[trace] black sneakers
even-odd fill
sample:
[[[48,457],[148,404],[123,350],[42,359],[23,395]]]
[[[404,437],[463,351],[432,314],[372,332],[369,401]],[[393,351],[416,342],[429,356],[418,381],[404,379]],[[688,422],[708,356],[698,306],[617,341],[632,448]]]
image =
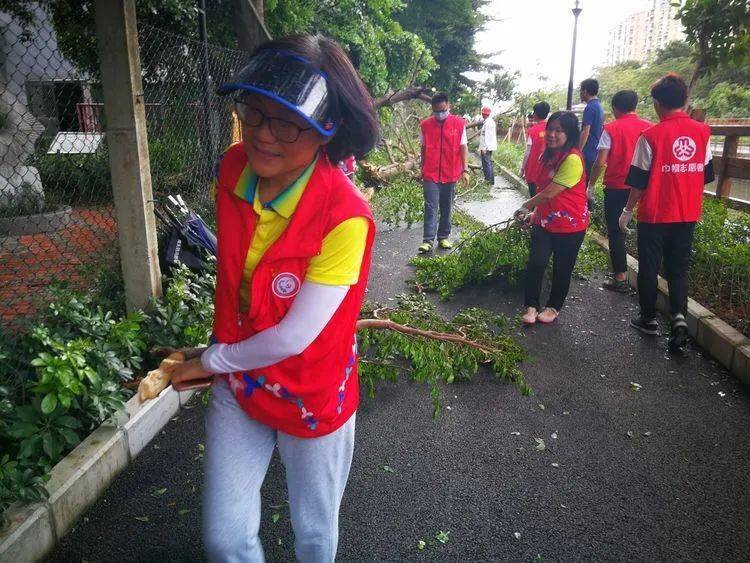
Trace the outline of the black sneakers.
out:
[[[688,326],[684,317],[682,314],[678,314],[673,317],[668,343],[668,347],[673,350],[682,349],[687,344],[688,332]]]
[[[631,327],[632,327],[647,335],[659,335],[659,327],[658,323],[655,318],[649,319],[639,315],[637,318],[631,319],[630,323]]]
[[[684,348],[687,343],[688,337],[688,326],[684,316],[679,314],[674,316],[671,322],[671,328],[668,343],[669,350],[676,350]],[[640,315],[630,321],[630,325],[634,328],[645,334],[654,336],[659,335],[660,329],[656,319],[649,319]]]

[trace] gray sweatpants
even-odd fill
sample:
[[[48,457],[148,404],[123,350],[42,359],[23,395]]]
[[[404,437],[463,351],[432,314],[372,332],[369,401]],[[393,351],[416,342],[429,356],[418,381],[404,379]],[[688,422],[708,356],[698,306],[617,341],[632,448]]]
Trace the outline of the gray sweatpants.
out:
[[[451,230],[451,220],[452,210],[455,194],[455,182],[449,183],[438,183],[424,180],[423,185],[425,205],[424,206],[424,221],[423,242],[433,242],[436,235],[439,240],[446,239],[450,236]],[[439,211],[439,225],[438,222],[438,209]]]
[[[209,561],[233,562],[264,562],[264,553],[258,536],[261,512],[260,489],[268,468],[275,445],[285,466],[292,526],[295,534],[295,551],[297,559],[302,562],[328,563],[334,561],[337,549],[339,508],[348,477],[353,453],[356,414],[335,432],[318,438],[298,438],[272,429],[250,418],[241,408],[224,378],[220,377],[214,385],[206,422],[205,479],[203,497],[203,537]]]

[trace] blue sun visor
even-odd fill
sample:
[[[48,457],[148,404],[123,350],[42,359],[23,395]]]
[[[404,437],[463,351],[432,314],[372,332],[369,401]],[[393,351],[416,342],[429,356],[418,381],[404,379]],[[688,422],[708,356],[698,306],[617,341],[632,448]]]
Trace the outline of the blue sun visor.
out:
[[[248,64],[235,77],[231,82],[220,87],[217,92],[220,96],[237,92],[246,92],[260,94],[290,109],[303,118],[323,136],[330,137],[335,133],[338,124],[330,115],[330,102],[326,75],[305,59],[286,51],[264,50],[255,55]]]

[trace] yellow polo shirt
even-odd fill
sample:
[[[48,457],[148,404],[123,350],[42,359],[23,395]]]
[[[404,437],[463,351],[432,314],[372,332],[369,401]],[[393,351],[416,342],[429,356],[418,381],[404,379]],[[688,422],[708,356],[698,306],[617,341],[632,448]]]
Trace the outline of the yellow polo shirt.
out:
[[[258,216],[255,231],[245,262],[242,285],[240,289],[240,307],[242,311],[248,310],[250,281],[256,267],[264,253],[279,237],[288,225],[312,174],[316,160],[300,176],[300,177],[270,202],[262,205],[257,187],[258,177],[246,165],[235,186],[234,194],[253,204],[253,210]],[[352,285],[358,281],[366,243],[369,223],[365,217],[354,217],[339,224],[323,238],[321,253],[311,259],[305,279],[317,283],[328,285]]]
[[[563,161],[559,167],[552,180],[551,181],[567,188],[571,188],[580,182],[584,169],[582,159],[578,156],[574,154],[569,154]]]

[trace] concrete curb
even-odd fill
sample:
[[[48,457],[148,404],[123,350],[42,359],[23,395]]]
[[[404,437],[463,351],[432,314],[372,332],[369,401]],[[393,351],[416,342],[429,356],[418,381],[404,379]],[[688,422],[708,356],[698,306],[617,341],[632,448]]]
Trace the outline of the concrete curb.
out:
[[[105,423],[98,428],[53,468],[47,487],[50,496],[46,501],[29,504],[15,503],[4,513],[9,522],[8,526],[0,531],[0,563],[9,562],[16,563],[38,561],[48,554],[73,526],[91,504],[101,496],[111,482],[143,449],[193,395],[195,390],[179,393],[168,387],[157,398],[142,405],[133,397],[126,404],[126,413],[110,423]]]
[[[691,298],[689,298],[687,319],[689,335],[715,359],[746,385],[750,385],[750,340],[712,312]],[[665,314],[669,312],[669,294],[666,280],[659,275],[658,285],[657,309]],[[627,280],[632,289],[637,289],[638,261],[628,253],[627,257],[628,273]],[[504,176],[518,188],[525,189],[526,185],[520,178],[503,166],[499,167]],[[596,231],[589,230],[587,234],[600,246],[608,251],[608,239]]]

